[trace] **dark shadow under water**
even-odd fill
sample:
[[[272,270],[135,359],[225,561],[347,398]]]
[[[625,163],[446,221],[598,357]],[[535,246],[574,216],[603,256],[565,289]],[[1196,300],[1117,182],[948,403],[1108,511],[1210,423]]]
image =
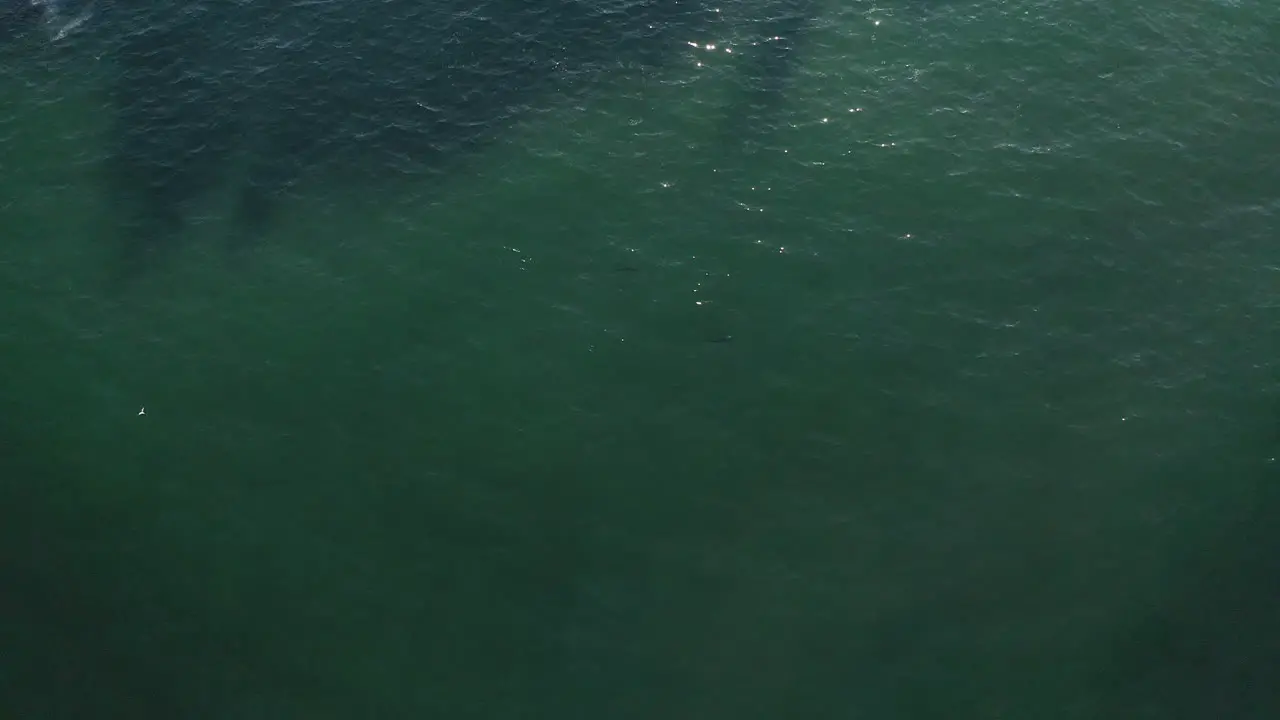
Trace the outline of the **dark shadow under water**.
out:
[[[627,2],[492,0],[486,2],[391,0],[378,3],[295,3],[287,6],[212,2],[138,6],[106,2],[96,13],[91,37],[76,42],[113,60],[109,94],[113,125],[104,180],[120,214],[117,280],[121,284],[162,265],[182,233],[192,208],[215,187],[230,181],[236,204],[232,249],[250,248],[273,221],[278,197],[308,175],[336,170],[342,181],[377,186],[406,178],[442,181],[465,165],[466,157],[498,138],[529,113],[565,95],[585,93],[602,74],[620,69],[653,72],[687,51],[688,37],[703,37],[731,23],[761,39],[742,66],[744,101],[751,109],[734,115],[754,117],[777,108],[796,57],[795,47],[817,4],[811,0],[740,0],[722,8],[687,0],[634,0]],[[748,129],[733,126],[732,135],[741,137]]]

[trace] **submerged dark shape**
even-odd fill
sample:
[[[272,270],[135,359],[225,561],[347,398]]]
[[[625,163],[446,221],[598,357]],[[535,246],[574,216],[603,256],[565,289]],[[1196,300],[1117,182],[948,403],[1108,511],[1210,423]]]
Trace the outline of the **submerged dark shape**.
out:
[[[728,21],[758,39],[744,73],[765,104],[774,103],[794,58],[792,46],[816,0],[382,0],[375,2],[244,2],[213,0],[162,3],[95,0],[91,44],[114,63],[111,99],[114,124],[106,176],[114,205],[125,218],[120,238],[122,276],[132,275],[158,260],[180,235],[192,206],[227,178],[235,189],[240,241],[252,240],[270,223],[278,195],[321,165],[339,168],[343,174],[378,182],[391,175],[445,174],[468,154],[494,138],[550,93],[584,86],[597,71],[617,66],[656,67],[688,51],[687,42]]]
[[[55,43],[60,42],[83,26],[93,14],[95,0],[0,0],[0,42],[9,42],[30,35],[39,29],[46,39]]]

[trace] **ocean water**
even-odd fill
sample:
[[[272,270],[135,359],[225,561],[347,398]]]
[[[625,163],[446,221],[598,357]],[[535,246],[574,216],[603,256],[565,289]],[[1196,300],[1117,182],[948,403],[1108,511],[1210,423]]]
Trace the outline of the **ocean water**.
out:
[[[317,101],[330,86],[393,106],[401,50],[453,39],[475,9],[456,4],[443,25],[303,3],[264,18],[232,3],[178,6],[165,18],[219,39],[198,52],[162,42],[182,72],[128,85],[139,104],[122,111],[123,39],[148,31],[148,15],[99,17],[54,44],[35,31],[0,49],[0,712],[15,718],[1186,718],[1273,718],[1280,714],[1280,560],[1277,384],[1280,179],[1280,6],[1256,2],[1076,3],[1044,0],[827,2],[787,35],[796,52],[786,77],[752,64],[751,18],[776,7],[725,2],[723,25],[663,17],[654,36],[562,45],[597,48],[568,83],[541,86],[515,75],[434,86],[449,108],[469,97],[503,117],[473,151],[420,156],[378,133],[390,117]],[[132,221],[112,159],[121,147],[150,147],[179,195],[190,158],[213,158],[207,186],[185,199],[182,227],[153,237]],[[235,201],[253,171],[254,138],[296,132],[318,116],[333,135],[276,158],[297,171],[250,245]],[[131,242],[156,246],[158,257],[124,287],[110,281]],[[258,131],[243,143],[199,130],[229,119]],[[500,67],[526,36],[514,31],[477,66]],[[195,134],[174,133],[172,107],[184,108]],[[329,151],[364,131],[374,141],[344,153]],[[762,103],[753,90],[776,79],[782,94]]]

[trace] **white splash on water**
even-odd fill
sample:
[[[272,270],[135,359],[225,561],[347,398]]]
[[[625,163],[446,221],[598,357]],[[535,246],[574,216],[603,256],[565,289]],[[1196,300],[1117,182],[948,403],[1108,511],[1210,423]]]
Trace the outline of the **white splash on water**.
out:
[[[80,28],[92,17],[95,4],[91,3],[77,15],[66,21],[61,0],[32,0],[33,4],[43,6],[44,12],[45,27],[49,34],[51,42],[59,42]]]

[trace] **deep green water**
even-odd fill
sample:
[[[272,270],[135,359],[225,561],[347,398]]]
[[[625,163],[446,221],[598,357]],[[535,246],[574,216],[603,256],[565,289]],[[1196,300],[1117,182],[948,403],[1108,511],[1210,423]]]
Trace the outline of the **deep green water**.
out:
[[[739,148],[724,137],[735,126],[738,53],[689,48],[663,71],[608,74],[572,100],[550,101],[444,181],[359,191],[326,175],[302,184],[245,263],[228,263],[220,242],[235,225],[221,189],[205,200],[180,250],[124,294],[106,288],[113,208],[101,169],[110,130],[109,65],[71,43],[51,49],[34,40],[0,50],[0,716],[19,718],[1029,718],[1280,718],[1280,534],[1277,285],[1280,280],[1280,5],[1257,2],[941,2],[829,3],[807,35],[776,126]]]

